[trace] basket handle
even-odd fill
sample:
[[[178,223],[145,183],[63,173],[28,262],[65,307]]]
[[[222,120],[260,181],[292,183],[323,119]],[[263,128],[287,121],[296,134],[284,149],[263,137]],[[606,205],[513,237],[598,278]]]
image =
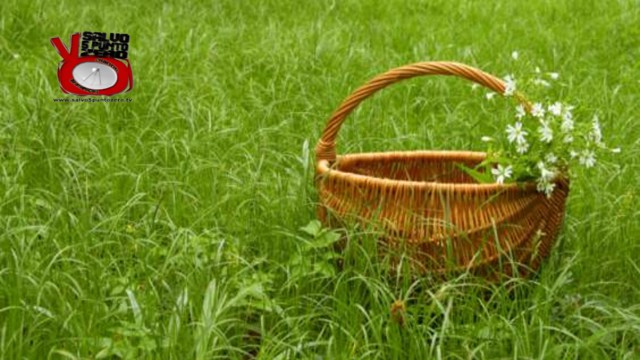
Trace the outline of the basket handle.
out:
[[[387,86],[405,79],[428,75],[444,75],[449,76],[454,75],[482,85],[500,94],[505,92],[505,83],[500,79],[471,66],[454,62],[421,62],[396,68],[375,77],[349,95],[331,116],[316,147],[316,161],[327,160],[332,163],[336,158],[335,141],[341,126],[349,114],[365,99]],[[519,93],[515,93],[514,97],[530,112],[530,103]]]

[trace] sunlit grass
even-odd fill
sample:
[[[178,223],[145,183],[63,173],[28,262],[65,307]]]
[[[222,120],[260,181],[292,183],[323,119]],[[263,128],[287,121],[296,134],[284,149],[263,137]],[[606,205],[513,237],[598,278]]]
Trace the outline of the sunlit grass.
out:
[[[583,1],[477,2],[429,1],[341,2],[232,1],[152,4],[121,1],[108,5],[70,0],[59,2],[8,0],[0,4],[0,222],[0,358],[114,358],[409,359],[442,358],[631,359],[640,357],[640,215],[637,206],[639,140],[638,110],[640,37],[637,1]],[[607,142],[622,149],[622,154],[601,159],[598,171],[579,171],[571,191],[564,227],[553,253],[537,276],[492,284],[463,273],[442,281],[432,276],[408,277],[392,273],[375,251],[375,235],[350,228],[341,252],[335,252],[333,233],[313,227],[315,204],[313,149],[328,115],[349,92],[369,78],[392,67],[424,60],[456,60],[501,76],[519,69],[510,57],[513,50],[545,70],[560,72],[560,85],[551,91],[588,112],[599,112]],[[502,132],[511,115],[508,101],[484,99],[485,92],[453,78],[407,80],[366,101],[347,121],[339,137],[338,152],[431,149],[484,149],[480,136]],[[65,41],[76,30],[131,33],[131,59],[135,83],[130,103],[53,103],[61,94],[55,74],[60,58],[48,40],[57,35]]]

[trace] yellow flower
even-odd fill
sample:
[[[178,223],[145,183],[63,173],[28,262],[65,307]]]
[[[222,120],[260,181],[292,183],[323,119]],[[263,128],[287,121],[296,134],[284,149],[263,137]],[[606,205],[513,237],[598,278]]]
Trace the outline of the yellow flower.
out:
[[[127,223],[126,229],[126,233],[131,234],[135,233],[136,230],[134,225],[130,223],[128,225]]]
[[[390,307],[391,319],[400,325],[404,325],[404,314],[406,310],[406,306],[404,301],[399,299],[393,302]]]

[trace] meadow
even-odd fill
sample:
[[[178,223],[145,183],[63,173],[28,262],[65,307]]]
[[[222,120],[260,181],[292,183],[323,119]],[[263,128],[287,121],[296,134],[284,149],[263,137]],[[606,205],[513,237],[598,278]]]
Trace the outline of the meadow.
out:
[[[640,2],[628,0],[452,1],[232,1],[83,1],[5,0],[0,3],[0,349],[1,359],[584,359],[639,359],[640,351],[640,213],[637,206],[639,182]],[[497,75],[533,73],[535,67],[560,74],[549,93],[600,117],[606,142],[622,149],[620,154],[598,158],[598,169],[576,169],[563,227],[553,252],[535,277],[492,284],[465,274],[442,281],[429,276],[412,278],[391,275],[375,254],[370,235],[350,231],[346,250],[334,251],[335,232],[317,227],[313,148],[330,114],[350,92],[370,78],[393,67],[426,60],[458,60]],[[513,103],[498,97],[488,101],[484,92],[457,78],[429,77],[402,82],[367,100],[349,119],[340,133],[338,152],[434,149],[484,150],[481,135],[501,134],[513,117]],[[49,41],[57,35],[67,44],[72,33],[85,31],[130,33],[134,90],[115,97],[132,99],[130,103],[56,103],[53,99],[73,96],[61,93],[55,73],[61,59]]]

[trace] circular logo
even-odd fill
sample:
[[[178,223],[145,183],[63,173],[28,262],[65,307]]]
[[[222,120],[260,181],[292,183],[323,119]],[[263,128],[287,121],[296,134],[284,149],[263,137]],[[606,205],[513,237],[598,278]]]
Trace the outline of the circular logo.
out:
[[[72,73],[73,78],[78,84],[92,90],[102,90],[110,88],[116,84],[118,76],[116,72],[111,67],[99,62],[83,62],[74,67]]]

